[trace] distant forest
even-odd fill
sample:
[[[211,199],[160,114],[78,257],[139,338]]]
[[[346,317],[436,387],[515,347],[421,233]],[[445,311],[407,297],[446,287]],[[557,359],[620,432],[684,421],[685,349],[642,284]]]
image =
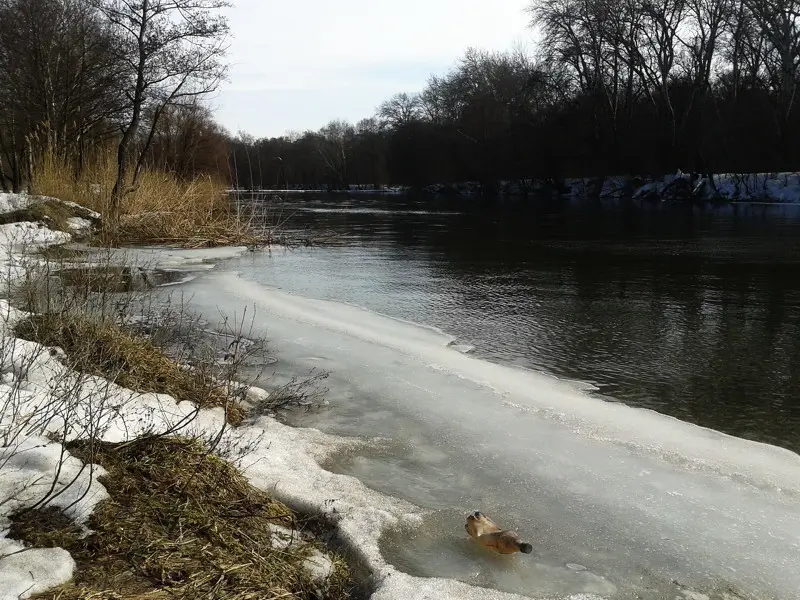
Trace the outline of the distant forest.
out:
[[[490,190],[498,181],[615,175],[659,175],[677,171],[705,173],[797,170],[800,166],[800,110],[796,99],[800,67],[800,0],[532,0],[527,14],[536,43],[532,51],[498,53],[469,49],[447,74],[432,75],[419,93],[398,93],[381,104],[374,115],[353,124],[337,120],[320,129],[264,139],[224,131],[203,103],[202,95],[215,88],[225,69],[216,61],[223,44],[207,47],[212,61],[198,62],[188,54],[169,61],[144,61],[150,79],[139,85],[129,57],[138,55],[135,34],[137,21],[121,0],[0,0],[0,189],[20,189],[34,171],[33,164],[55,153],[80,171],[132,129],[130,144],[142,157],[133,168],[150,165],[187,179],[203,174],[217,175],[242,188],[339,187],[350,185],[412,185],[476,181]],[[215,16],[224,0],[179,0],[202,14],[200,33],[212,40],[224,31]],[[156,2],[151,10],[168,10],[175,2]],[[169,19],[158,33],[170,40]]]
[[[420,185],[474,180],[490,188],[499,180],[628,174],[661,174],[673,172],[746,172],[800,169],[800,112],[796,98],[800,60],[800,0],[534,0],[528,9],[532,27],[537,33],[538,45],[534,52],[491,53],[470,49],[448,74],[431,77],[420,94],[397,93],[378,108],[376,115],[354,124],[336,120],[318,131],[267,139],[240,137],[231,141],[238,186],[266,188],[291,184],[340,187],[349,184],[393,184]]]

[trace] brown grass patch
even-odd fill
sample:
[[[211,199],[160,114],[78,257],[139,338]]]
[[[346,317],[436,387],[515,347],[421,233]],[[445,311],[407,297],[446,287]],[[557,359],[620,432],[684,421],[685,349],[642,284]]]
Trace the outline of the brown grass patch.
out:
[[[172,173],[146,168],[143,172],[137,189],[123,198],[119,224],[104,223],[104,242],[112,235],[117,244],[161,244],[195,248],[239,244],[257,244],[266,241],[257,238],[247,222],[239,218],[231,204],[224,181],[208,176],[200,176],[192,180],[182,181]],[[76,176],[74,167],[53,153],[46,151],[37,159],[34,175],[34,185],[36,193],[74,202],[107,216],[111,214],[109,202],[116,176],[116,154],[111,148],[96,152],[80,175]]]
[[[56,543],[70,552],[78,565],[74,581],[37,597],[63,600],[104,598],[145,600],[153,598],[251,600],[266,598],[328,598],[336,600],[350,597],[353,585],[345,560],[333,555],[334,567],[326,590],[321,593],[301,565],[316,543],[279,549],[271,546],[273,523],[294,529],[303,525],[287,507],[251,486],[234,467],[208,454],[200,444],[176,438],[166,438],[127,446],[95,445],[89,457],[87,443],[72,444],[69,452],[102,465],[109,475],[101,478],[111,497],[99,504],[87,525],[95,532],[83,540],[72,525],[61,522],[61,528],[43,527],[39,515],[29,513],[14,523],[14,536],[32,545],[47,546]]]
[[[225,385],[218,382],[204,369],[187,370],[171,359],[150,340],[121,328],[110,319],[95,319],[85,316],[66,313],[45,313],[31,316],[19,322],[15,327],[16,336],[45,345],[63,348],[69,360],[69,366],[83,372],[104,377],[122,386],[136,391],[169,394],[179,401],[189,401],[203,408],[221,406],[225,408],[228,421],[234,425],[240,424],[244,417],[244,409],[231,398]]]

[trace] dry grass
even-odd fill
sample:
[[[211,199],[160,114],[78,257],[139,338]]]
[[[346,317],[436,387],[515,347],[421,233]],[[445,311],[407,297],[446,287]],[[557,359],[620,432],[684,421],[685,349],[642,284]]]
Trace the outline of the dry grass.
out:
[[[130,446],[94,445],[91,458],[109,472],[101,480],[111,496],[97,507],[88,525],[95,532],[82,540],[79,531],[51,510],[27,514],[14,521],[13,536],[35,546],[60,546],[71,552],[78,565],[74,581],[37,597],[67,600],[94,598],[136,600],[159,598],[248,600],[276,598],[327,598],[335,600],[351,597],[352,581],[346,563],[336,556],[326,592],[319,593],[302,564],[314,546],[293,544],[283,550],[271,546],[273,523],[294,529],[300,524],[291,510],[250,485],[232,466],[208,454],[199,443],[173,438],[146,442]],[[87,461],[88,445],[78,442],[69,451]]]
[[[43,247],[36,251],[36,254],[45,260],[50,261],[54,264],[60,264],[67,261],[85,258],[90,254],[90,250],[69,247],[62,245],[52,245]]]
[[[265,242],[256,238],[248,223],[238,217],[226,193],[224,182],[208,176],[202,176],[190,181],[181,181],[171,173],[145,168],[137,189],[123,198],[119,226],[104,221],[103,241],[124,244],[160,244],[194,248],[238,244],[256,244]],[[36,161],[33,185],[35,193],[75,202],[107,216],[111,214],[109,202],[116,176],[116,157],[114,152],[110,149],[98,152],[89,160],[81,175],[76,177],[74,167],[53,153],[45,151]]]
[[[179,401],[189,401],[202,408],[221,406],[225,408],[228,421],[234,425],[240,424],[244,417],[244,410],[230,395],[226,386],[218,382],[204,369],[187,370],[172,360],[150,340],[121,328],[110,319],[100,319],[66,313],[46,313],[28,317],[16,325],[15,332],[18,337],[37,342],[45,346],[57,346],[62,348],[66,354],[71,367],[83,372],[104,377],[124,387],[138,391],[169,394]]]

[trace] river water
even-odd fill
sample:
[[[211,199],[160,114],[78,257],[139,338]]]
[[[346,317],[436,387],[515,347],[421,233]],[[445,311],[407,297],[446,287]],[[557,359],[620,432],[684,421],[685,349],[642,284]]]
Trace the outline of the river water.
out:
[[[312,369],[329,371],[326,410],[294,416],[294,422],[336,434],[377,438],[371,448],[337,456],[325,468],[356,476],[371,487],[431,510],[424,527],[387,532],[381,544],[385,557],[398,568],[414,575],[447,577],[525,595],[594,593],[612,598],[689,598],[693,592],[716,598],[795,598],[800,587],[800,456],[800,313],[800,207],[755,205],[691,206],[562,200],[536,205],[514,201],[428,200],[307,195],[273,205],[291,228],[332,234],[337,244],[243,256],[183,286],[199,309],[210,315],[256,308],[256,329],[267,337],[278,362],[262,383],[269,388]],[[532,556],[498,560],[478,552],[464,537],[463,516],[476,508],[515,528],[535,546]]]

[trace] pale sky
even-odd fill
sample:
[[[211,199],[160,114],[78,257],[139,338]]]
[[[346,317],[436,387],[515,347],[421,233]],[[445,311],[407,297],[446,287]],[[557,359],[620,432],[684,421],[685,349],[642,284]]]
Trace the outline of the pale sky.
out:
[[[231,64],[229,79],[211,101],[217,120],[233,134],[241,129],[257,137],[282,135],[289,130],[317,130],[335,117],[354,122],[373,115],[378,104],[396,92],[419,92],[430,73],[445,73],[470,46],[488,50],[507,50],[516,45],[529,46],[531,38],[524,10],[530,0],[233,0],[235,6],[227,11],[233,36],[228,58]]]

